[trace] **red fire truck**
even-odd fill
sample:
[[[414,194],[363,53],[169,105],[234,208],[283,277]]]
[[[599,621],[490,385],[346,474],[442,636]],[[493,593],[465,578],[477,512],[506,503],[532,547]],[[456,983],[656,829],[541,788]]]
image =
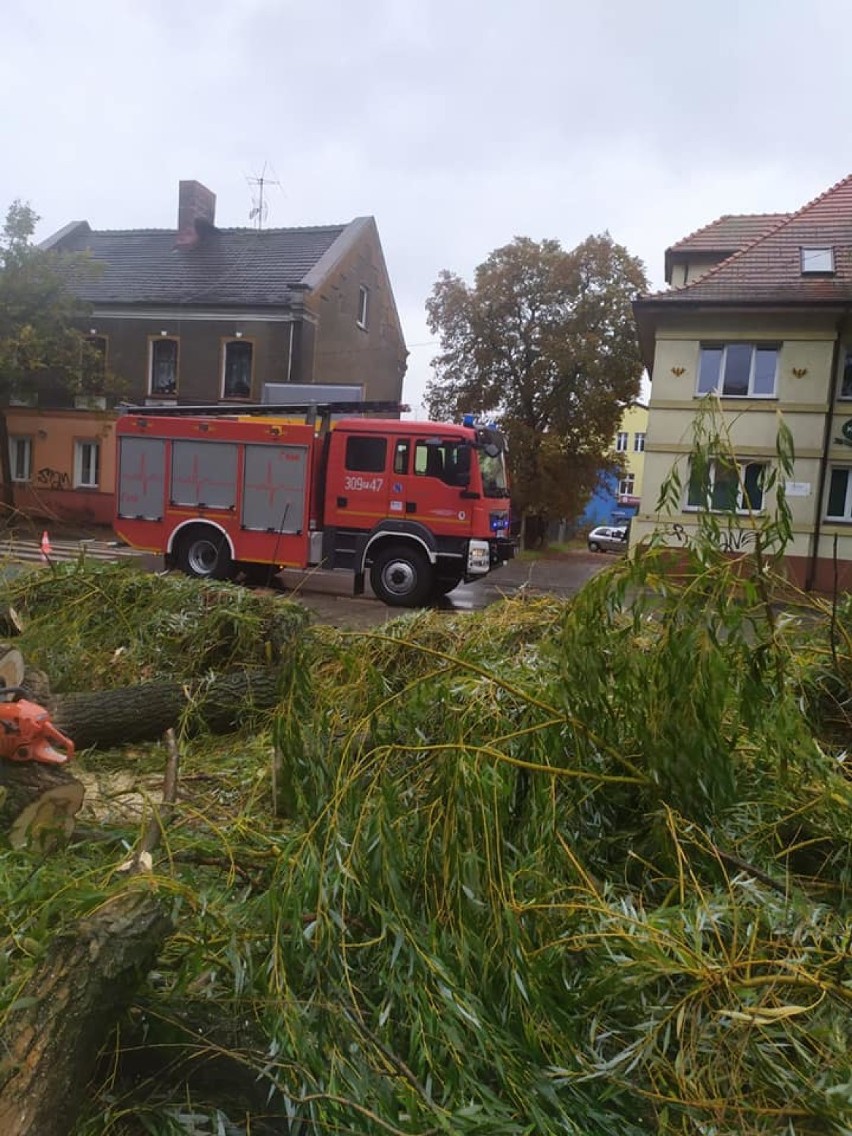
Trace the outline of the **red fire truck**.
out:
[[[270,569],[320,567],[353,573],[355,595],[363,591],[366,572],[375,595],[391,606],[415,606],[450,591],[461,582],[478,579],[514,555],[503,436],[491,426],[406,421],[371,416],[400,410],[399,404],[329,403],[324,405],[228,407],[126,407],[116,426],[118,453],[115,531],[130,546],[164,554],[167,562],[192,576],[225,579],[261,565]]]

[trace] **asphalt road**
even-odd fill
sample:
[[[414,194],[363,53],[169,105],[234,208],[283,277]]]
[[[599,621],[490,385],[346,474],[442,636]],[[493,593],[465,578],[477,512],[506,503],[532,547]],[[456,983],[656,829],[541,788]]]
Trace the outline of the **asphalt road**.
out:
[[[567,596],[577,592],[587,580],[614,562],[615,556],[578,551],[564,554],[512,561],[475,583],[460,586],[435,605],[435,609],[448,612],[469,612],[482,609],[521,590]],[[368,586],[365,595],[358,597],[351,596],[351,578],[346,575],[319,575],[285,570],[281,575],[285,595],[298,601],[315,613],[319,622],[347,629],[355,629],[379,626],[403,613],[405,609],[389,608],[374,597]]]

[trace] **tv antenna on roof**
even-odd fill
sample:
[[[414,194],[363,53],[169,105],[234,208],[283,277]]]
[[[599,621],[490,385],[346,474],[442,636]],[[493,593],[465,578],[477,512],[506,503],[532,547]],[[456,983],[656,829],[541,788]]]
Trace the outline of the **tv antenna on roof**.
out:
[[[265,163],[259,176],[247,178],[248,184],[257,188],[257,194],[252,196],[252,207],[248,217],[253,221],[258,231],[262,230],[269,211],[268,203],[264,198],[265,187],[272,185],[280,186],[280,181],[267,177],[266,173],[267,163]]]

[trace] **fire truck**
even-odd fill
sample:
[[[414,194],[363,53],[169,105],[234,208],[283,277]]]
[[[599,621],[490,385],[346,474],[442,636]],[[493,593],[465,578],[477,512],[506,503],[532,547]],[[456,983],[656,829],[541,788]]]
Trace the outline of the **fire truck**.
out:
[[[513,556],[504,438],[494,426],[407,421],[375,415],[403,410],[397,403],[346,403],[243,407],[145,406],[124,407],[116,425],[117,453],[116,534],[130,546],[165,555],[166,563],[196,578],[229,579],[263,566],[271,573],[283,568],[322,568],[352,573],[354,595],[363,592],[367,574],[374,594],[390,606],[415,607],[485,575]]]

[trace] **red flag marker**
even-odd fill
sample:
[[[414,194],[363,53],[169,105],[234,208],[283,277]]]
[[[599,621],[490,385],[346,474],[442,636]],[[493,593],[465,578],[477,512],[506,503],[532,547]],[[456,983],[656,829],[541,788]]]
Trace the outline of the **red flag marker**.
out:
[[[49,562],[52,551],[47,530],[46,529],[43,533],[40,544],[41,556],[44,562]]]

